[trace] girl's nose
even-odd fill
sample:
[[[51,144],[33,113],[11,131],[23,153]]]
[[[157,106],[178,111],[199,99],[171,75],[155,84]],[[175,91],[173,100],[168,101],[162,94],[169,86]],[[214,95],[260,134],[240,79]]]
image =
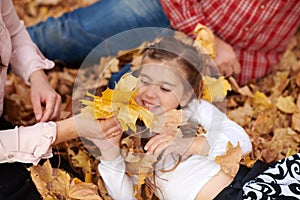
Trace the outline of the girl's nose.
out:
[[[145,91],[145,95],[148,97],[153,97],[151,98],[156,97],[158,89],[157,91],[157,85],[153,84],[150,84],[146,86],[148,87],[144,89],[147,89]]]

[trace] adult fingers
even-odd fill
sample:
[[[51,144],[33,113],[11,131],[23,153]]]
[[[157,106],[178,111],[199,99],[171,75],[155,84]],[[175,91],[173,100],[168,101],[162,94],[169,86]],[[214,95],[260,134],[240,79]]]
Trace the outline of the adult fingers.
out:
[[[56,120],[60,118],[61,110],[61,97],[58,95],[53,99],[54,105],[53,111],[49,118],[51,120]]]
[[[233,71],[234,75],[239,75],[241,72],[241,66],[238,60],[236,58],[233,62],[232,67],[233,65]]]
[[[232,73],[233,75],[233,69],[231,65],[232,64],[227,63],[223,63],[221,64],[220,64],[217,66],[219,70],[220,74],[221,75],[226,76],[226,77],[231,75]]]
[[[49,93],[47,96],[45,101],[46,105],[45,109],[43,113],[43,116],[41,120],[42,121],[54,120],[57,119],[60,115],[61,97],[55,93]]]
[[[43,111],[42,106],[40,100],[40,98],[38,97],[32,97],[31,100],[33,108],[33,109],[35,116],[36,121],[38,121],[38,123],[41,119],[43,115]]]
[[[116,117],[111,117],[106,119],[100,120],[99,121],[99,122],[103,131],[104,132],[105,132],[111,128],[112,127],[119,127],[117,128],[121,129],[120,123],[118,121]]]

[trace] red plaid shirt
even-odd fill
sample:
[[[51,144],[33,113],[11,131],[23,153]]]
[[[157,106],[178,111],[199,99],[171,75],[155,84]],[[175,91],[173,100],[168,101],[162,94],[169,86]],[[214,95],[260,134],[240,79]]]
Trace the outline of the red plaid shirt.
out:
[[[215,34],[228,43],[232,45],[242,67],[242,71],[238,79],[239,84],[244,84],[250,80],[259,78],[267,74],[270,70],[271,66],[279,62],[282,55],[285,51],[292,37],[299,26],[300,20],[300,0],[221,0],[161,0],[162,6],[174,29],[184,32],[194,38],[193,31],[196,25],[200,23],[210,28]]]

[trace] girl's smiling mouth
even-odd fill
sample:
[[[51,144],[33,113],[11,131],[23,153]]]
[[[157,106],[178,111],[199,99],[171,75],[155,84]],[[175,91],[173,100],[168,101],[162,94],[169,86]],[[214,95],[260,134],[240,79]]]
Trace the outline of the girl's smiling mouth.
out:
[[[152,112],[157,111],[157,110],[160,106],[161,105],[154,104],[148,101],[142,100],[142,102],[143,106],[147,107],[145,108]]]

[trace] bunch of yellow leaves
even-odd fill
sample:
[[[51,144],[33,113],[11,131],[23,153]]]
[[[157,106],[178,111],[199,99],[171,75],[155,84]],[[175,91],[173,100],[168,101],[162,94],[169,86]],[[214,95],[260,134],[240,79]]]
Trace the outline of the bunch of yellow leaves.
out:
[[[114,90],[107,88],[103,93],[102,91],[102,96],[96,96],[89,93],[87,95],[93,98],[93,101],[87,100],[81,100],[82,104],[87,105],[81,110],[81,114],[85,116],[92,117],[92,119],[104,119],[116,116],[122,127],[122,131],[126,131],[130,128],[134,132],[136,132],[136,122],[138,118],[143,121],[146,127],[152,129],[155,115],[145,108],[137,104],[134,98],[135,98],[138,92],[137,82],[138,84],[138,78],[134,77],[131,73],[124,74],[116,85]]]
[[[231,87],[229,83],[225,78],[224,76],[220,76],[218,79],[209,76],[205,76],[203,77],[204,81],[204,90],[202,98],[210,102],[218,101],[222,101],[226,96],[227,95],[227,91],[231,90]],[[201,24],[197,24],[193,32],[196,36],[195,42],[194,43],[194,47],[196,47],[201,46],[198,48],[200,48],[212,58],[210,59],[215,59],[216,55],[216,50],[214,36],[212,31],[207,27]]]

